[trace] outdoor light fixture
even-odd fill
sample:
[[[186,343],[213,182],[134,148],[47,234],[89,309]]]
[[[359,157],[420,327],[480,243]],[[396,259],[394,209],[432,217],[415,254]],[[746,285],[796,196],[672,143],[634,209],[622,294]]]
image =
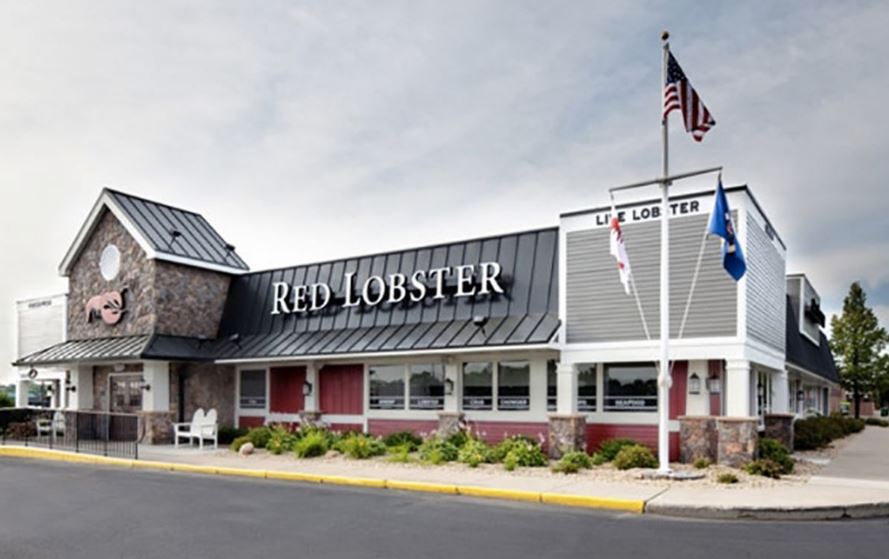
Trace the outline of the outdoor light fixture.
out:
[[[485,336],[488,336],[484,328],[488,321],[488,317],[479,315],[472,317],[472,321],[475,326],[480,329]]]
[[[689,394],[700,394],[701,390],[701,380],[699,376],[694,372],[689,378],[688,383],[688,390]]]
[[[240,335],[239,333],[235,333],[228,337],[229,342],[233,343],[238,349],[241,349],[240,343]]]
[[[139,388],[140,388],[145,391],[150,391],[151,389],[151,385],[143,380],[139,384]]]
[[[719,394],[721,391],[721,379],[718,377],[711,377],[707,379],[706,383],[708,391],[712,394]]]
[[[454,387],[454,382],[451,378],[447,378],[444,380],[445,388],[445,394],[448,395],[453,395],[455,386]]]
[[[77,389],[76,385],[67,385],[64,389],[68,392],[74,393],[78,390]]]
[[[796,394],[797,401],[802,401],[804,398],[804,391],[800,389],[800,390],[797,391]]]
[[[36,379],[38,375],[38,371],[36,369],[32,368],[28,371],[27,375],[29,379]]]
[[[313,384],[307,380],[306,379],[303,383],[303,394],[304,396],[308,396],[312,395],[313,391]]]

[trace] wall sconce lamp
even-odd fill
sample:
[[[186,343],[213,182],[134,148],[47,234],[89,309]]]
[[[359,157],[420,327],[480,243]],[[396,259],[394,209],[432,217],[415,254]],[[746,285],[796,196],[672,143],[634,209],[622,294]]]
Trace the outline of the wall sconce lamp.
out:
[[[796,397],[797,401],[803,401],[804,399],[804,391],[800,389],[796,393]]]
[[[77,386],[75,385],[66,385],[65,390],[68,392],[75,393],[77,390]]]
[[[228,339],[228,341],[235,345],[238,349],[241,349],[240,340],[240,335],[239,333],[235,333],[231,335],[230,335]]]
[[[311,396],[313,392],[313,384],[307,380],[305,380],[303,384],[303,395],[306,396]]]
[[[150,391],[151,389],[151,385],[145,381],[141,381],[139,384],[139,388],[145,391]]]
[[[450,396],[454,394],[455,384],[453,380],[449,378],[444,379],[445,390],[445,394]]]
[[[696,373],[692,373],[688,380],[688,394],[700,394],[701,390],[701,379]]]
[[[35,368],[31,368],[27,373],[27,377],[32,380],[37,378],[38,374],[39,374],[37,370]]]
[[[708,391],[712,394],[721,394],[721,379],[718,377],[711,377],[707,379],[706,383]]]
[[[480,315],[472,317],[472,321],[475,326],[480,329],[485,336],[487,336],[485,329],[485,327],[488,321],[488,317]]]

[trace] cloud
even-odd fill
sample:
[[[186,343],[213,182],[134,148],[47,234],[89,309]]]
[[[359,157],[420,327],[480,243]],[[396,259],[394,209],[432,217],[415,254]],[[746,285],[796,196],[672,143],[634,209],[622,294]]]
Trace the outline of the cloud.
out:
[[[585,2],[314,3],[156,2],[136,4],[67,1],[6,3],[0,11],[0,148],[5,158],[0,170],[0,267],[13,271],[0,279],[0,360],[11,361],[12,300],[64,290],[55,268],[103,184],[203,212],[257,269],[556,223],[558,212],[603,203],[608,185],[654,176],[659,170],[659,30],[672,30],[674,51],[719,122],[702,145],[690,142],[674,119],[671,149],[674,170],[724,163],[727,183],[749,183],[789,247],[789,269],[806,271],[829,305],[839,302],[852,279],[869,281],[875,304],[889,304],[885,261],[889,122],[883,99],[889,87],[888,49],[883,38],[889,12],[885,3],[746,3],[720,6],[670,2],[596,4]]]

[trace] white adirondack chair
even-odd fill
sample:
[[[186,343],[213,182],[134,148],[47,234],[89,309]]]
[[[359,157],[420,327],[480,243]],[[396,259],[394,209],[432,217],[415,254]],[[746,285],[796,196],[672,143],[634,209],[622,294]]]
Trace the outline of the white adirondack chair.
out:
[[[214,449],[218,448],[218,434],[217,413],[215,409],[209,410],[206,414],[201,407],[195,411],[192,421],[189,423],[173,423],[174,431],[175,446],[178,448],[180,439],[187,439],[190,445],[195,438],[202,450],[204,446],[204,440],[212,440]]]
[[[65,417],[62,412],[57,410],[53,414],[52,419],[41,419],[37,420],[36,425],[38,435],[43,436],[45,435],[50,436],[64,436],[66,427]]]

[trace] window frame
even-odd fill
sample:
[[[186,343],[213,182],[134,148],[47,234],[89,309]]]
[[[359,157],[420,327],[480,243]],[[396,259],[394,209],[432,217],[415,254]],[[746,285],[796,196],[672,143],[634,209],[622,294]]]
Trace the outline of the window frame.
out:
[[[640,363],[606,363],[603,368],[602,377],[602,384],[603,412],[610,413],[646,413],[657,412],[657,369],[653,364],[642,362]],[[612,396],[608,394],[609,382],[609,373],[611,369],[623,369],[636,368],[646,368],[654,372],[655,392],[653,395],[624,395]],[[609,403],[609,399],[615,399],[619,399],[623,398],[628,400],[637,399],[644,399],[645,403],[653,401],[653,404],[636,407],[629,407],[617,408]],[[645,381],[650,383],[652,378]]]
[[[401,413],[418,413],[443,411],[445,407],[445,386],[446,372],[444,363],[432,361],[382,361],[378,363],[365,363],[366,381],[366,398],[367,410],[369,414],[384,414],[388,412]],[[401,407],[374,407],[371,399],[376,397],[372,395],[371,387],[372,383],[371,372],[376,368],[401,368],[403,388],[402,403]],[[416,407],[412,401],[415,397],[411,394],[411,379],[414,367],[431,367],[434,372],[440,372],[441,376],[442,396],[438,398],[434,396],[427,397],[427,399],[439,399],[439,403],[434,407]]]
[[[482,413],[503,412],[528,413],[534,412],[532,386],[532,379],[534,367],[534,359],[527,357],[517,357],[512,359],[507,358],[498,360],[492,358],[466,361],[460,362],[461,388],[459,396],[463,412]],[[501,408],[500,403],[500,371],[501,363],[525,363],[528,370],[527,389],[528,387],[527,406],[523,408]],[[490,406],[485,408],[467,407],[465,391],[466,391],[465,375],[466,365],[489,364],[491,368],[491,383]]]
[[[267,367],[245,367],[238,369],[237,394],[238,400],[237,399],[239,413],[245,411],[255,413],[259,411],[264,413],[268,411],[269,401],[269,372]],[[243,383],[243,377],[244,373],[262,373],[263,385],[263,395],[261,399],[261,404],[251,405],[244,406]]]

